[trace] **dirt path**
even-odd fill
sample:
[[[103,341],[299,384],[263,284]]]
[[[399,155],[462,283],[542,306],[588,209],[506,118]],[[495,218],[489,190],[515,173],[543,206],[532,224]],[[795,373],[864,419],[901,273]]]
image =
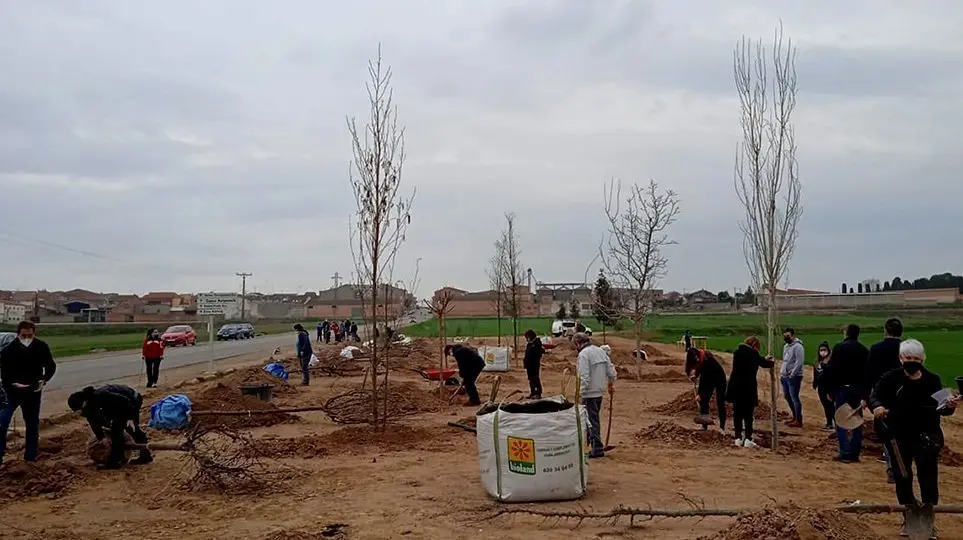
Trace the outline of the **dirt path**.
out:
[[[236,539],[291,539],[336,538],[339,530],[349,539],[424,538],[478,539],[695,538],[719,534],[718,538],[825,538],[829,531],[841,538],[892,537],[899,519],[894,516],[860,518],[863,528],[835,516],[790,507],[825,508],[845,501],[896,502],[892,487],[886,484],[884,468],[870,451],[861,464],[845,465],[833,462],[834,442],[819,429],[821,414],[816,396],[804,385],[804,405],[807,416],[805,429],[785,429],[784,448],[779,454],[734,447],[728,437],[695,432],[695,406],[657,409],[692,391],[692,385],[666,373],[682,372],[682,356],[676,349],[652,344],[642,380],[620,380],[617,384],[612,442],[618,447],[604,459],[590,462],[589,494],[579,502],[532,505],[541,509],[590,509],[602,512],[618,505],[685,508],[692,499],[717,507],[762,508],[776,501],[786,508],[747,518],[719,518],[610,523],[567,523],[522,516],[484,520],[498,506],[486,496],[479,479],[476,443],[473,433],[447,427],[445,423],[473,415],[473,409],[450,404],[414,373],[397,370],[393,380],[406,403],[415,403],[382,437],[363,427],[337,425],[321,412],[300,413],[277,421],[237,425],[259,440],[252,450],[274,464],[297,472],[260,493],[237,495],[185,491],[179,486],[183,464],[177,453],[159,453],[153,465],[106,472],[95,471],[82,456],[83,427],[74,420],[44,433],[44,466],[53,470],[18,472],[20,478],[37,477],[15,489],[0,488],[4,527],[0,527],[0,538]],[[361,376],[316,378],[310,387],[291,386],[278,389],[275,406],[311,406],[360,386]],[[574,365],[575,353],[561,346],[546,357],[543,373],[546,394],[560,391],[563,368]],[[241,370],[216,381],[206,381],[179,389],[201,402],[219,397],[218,381],[230,388],[253,372]],[[944,466],[940,468],[943,503],[959,503],[963,468]],[[636,372],[627,340],[611,339],[614,360],[627,371]],[[419,342],[409,359],[397,359],[399,364],[429,365],[436,345]],[[963,416],[945,421],[948,446],[963,450]],[[963,538],[963,519],[939,516],[943,538]],[[501,394],[528,387],[523,370],[503,374]],[[763,442],[767,437],[765,421],[756,422]],[[489,375],[480,385],[483,395],[491,388]],[[177,436],[152,434],[155,440]],[[0,485],[10,486],[9,478],[0,478]],[[222,400],[220,406],[239,406]]]

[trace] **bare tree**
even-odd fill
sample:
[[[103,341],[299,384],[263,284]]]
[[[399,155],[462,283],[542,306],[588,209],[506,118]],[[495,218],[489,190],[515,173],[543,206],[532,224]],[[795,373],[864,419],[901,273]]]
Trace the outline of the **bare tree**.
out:
[[[367,123],[360,129],[354,118],[347,118],[347,127],[351,137],[353,158],[349,170],[349,176],[356,202],[356,211],[351,222],[351,248],[360,288],[371,309],[363,309],[363,318],[370,329],[377,329],[379,304],[387,301],[379,290],[379,285],[392,283],[391,271],[395,257],[404,241],[411,216],[410,211],[415,192],[407,196],[400,194],[401,177],[404,160],[404,129],[398,125],[391,84],[392,70],[383,64],[380,45],[377,59],[368,63],[369,81],[366,85],[370,108]],[[388,370],[386,365],[383,386],[373,385],[371,425],[384,427],[385,415],[379,415],[379,401],[383,401],[383,408],[387,407],[388,383]],[[370,356],[372,374],[377,374],[380,360],[378,339],[373,339]]]
[[[454,297],[452,291],[446,289],[440,294],[435,295],[431,300],[425,300],[426,305],[438,321],[439,335],[439,341],[440,363],[442,369],[447,369],[447,362],[444,353],[444,348],[447,342],[447,332],[445,319],[454,307],[452,304]]]
[[[649,305],[652,300],[652,288],[665,273],[668,261],[663,248],[676,243],[668,238],[667,230],[675,222],[680,211],[678,195],[671,190],[660,190],[658,184],[652,179],[645,187],[635,184],[626,192],[624,200],[621,181],[612,180],[606,188],[605,211],[609,223],[607,243],[600,246],[600,253],[606,274],[615,278],[625,286],[620,292],[620,301],[624,307],[624,312],[632,322],[636,348],[636,361],[639,378],[641,379],[642,354],[641,350],[642,332]]]
[[[501,282],[503,298],[502,303],[505,313],[512,318],[513,336],[513,363],[517,365],[518,345],[518,319],[521,315],[522,307],[522,296],[519,290],[525,277],[520,258],[521,253],[515,228],[515,216],[512,212],[505,214],[506,226],[502,231],[500,240],[496,244],[496,253],[503,252],[501,268],[502,272]]]
[[[492,300],[496,314],[497,336],[497,345],[501,347],[502,331],[501,324],[503,315],[505,282],[504,284],[505,251],[503,242],[499,239],[495,244],[495,252],[490,261],[490,268],[486,271],[489,279],[489,282],[492,293]]]
[[[745,219],[739,224],[744,236],[744,253],[754,288],[767,291],[766,340],[768,354],[773,354],[777,321],[777,285],[785,274],[793,254],[797,237],[797,225],[802,212],[801,195],[792,118],[796,103],[795,47],[790,40],[784,43],[781,24],[775,32],[771,57],[760,40],[753,42],[744,37],[736,45],[733,57],[734,80],[739,98],[743,138],[738,147],[734,171],[735,189],[745,211]],[[770,396],[773,451],[778,449],[778,428],[776,402],[778,394],[774,369],[770,371]],[[770,63],[772,68],[771,81],[769,70]]]

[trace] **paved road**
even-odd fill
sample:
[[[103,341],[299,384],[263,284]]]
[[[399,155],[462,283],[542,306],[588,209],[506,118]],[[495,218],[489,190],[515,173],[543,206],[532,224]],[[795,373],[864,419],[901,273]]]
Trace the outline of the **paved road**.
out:
[[[57,371],[48,388],[52,390],[67,388],[78,388],[83,386],[144,373],[144,365],[139,351],[128,351],[85,356],[58,363]],[[269,354],[277,346],[293,347],[297,336],[292,332],[284,334],[265,336],[250,340],[215,342],[213,356],[215,361],[241,355],[263,351]],[[177,367],[209,362],[212,358],[211,347],[208,343],[199,343],[194,347],[167,348],[161,369]]]

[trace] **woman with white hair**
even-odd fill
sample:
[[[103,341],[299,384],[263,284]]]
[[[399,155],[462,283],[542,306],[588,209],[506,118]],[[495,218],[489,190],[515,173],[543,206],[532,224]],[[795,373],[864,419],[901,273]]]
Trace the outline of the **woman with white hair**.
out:
[[[893,459],[896,493],[899,503],[912,508],[919,507],[921,502],[924,512],[932,517],[932,506],[939,503],[938,481],[938,458],[943,445],[943,435],[940,424],[940,417],[954,414],[960,396],[954,394],[947,402],[939,403],[933,396],[944,389],[940,376],[925,369],[924,364],[926,357],[924,347],[918,340],[908,339],[901,343],[899,349],[900,368],[888,372],[878,381],[868,401],[876,420],[876,427]],[[917,500],[914,493],[912,467],[915,462],[921,501]]]

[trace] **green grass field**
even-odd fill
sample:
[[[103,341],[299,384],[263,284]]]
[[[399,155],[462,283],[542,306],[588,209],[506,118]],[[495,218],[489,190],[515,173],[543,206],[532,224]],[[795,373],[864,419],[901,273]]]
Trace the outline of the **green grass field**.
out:
[[[645,340],[669,343],[678,341],[686,328],[695,336],[707,336],[709,349],[732,352],[747,335],[764,335],[764,317],[758,314],[729,314],[687,315],[679,314],[650,316],[646,323]],[[904,336],[919,339],[927,348],[927,367],[951,382],[953,377],[963,374],[963,361],[960,357],[963,346],[963,314],[956,312],[912,314],[902,317],[905,330]],[[788,314],[780,316],[779,327],[793,327],[806,348],[807,362],[814,362],[819,343],[826,341],[833,345],[841,340],[843,326],[851,323],[861,325],[861,342],[868,346],[881,339],[883,334],[882,326],[889,313],[865,314]],[[448,336],[488,337],[496,335],[498,322],[495,318],[454,318],[446,321]],[[520,334],[530,327],[542,336],[551,330],[553,317],[522,318],[517,321]],[[404,329],[407,336],[436,337],[438,333],[437,321],[431,320]],[[512,335],[512,320],[502,319],[501,324],[503,337]],[[601,326],[595,320],[584,319],[585,324],[591,328],[597,337],[601,334]],[[781,334],[775,346],[777,356],[781,355]],[[629,332],[623,329],[617,335],[628,336]]]
[[[120,351],[140,348],[148,328],[157,327],[162,333],[170,324],[152,325],[148,323],[138,323],[134,324],[69,324],[38,327],[38,336],[50,345],[55,358],[83,355],[96,351]],[[258,335],[267,335],[292,332],[293,321],[254,324]],[[207,324],[191,324],[197,333],[199,346],[208,342]],[[309,330],[319,321],[302,321]],[[15,327],[1,326],[0,331],[15,331]],[[215,331],[221,325],[215,324]]]

